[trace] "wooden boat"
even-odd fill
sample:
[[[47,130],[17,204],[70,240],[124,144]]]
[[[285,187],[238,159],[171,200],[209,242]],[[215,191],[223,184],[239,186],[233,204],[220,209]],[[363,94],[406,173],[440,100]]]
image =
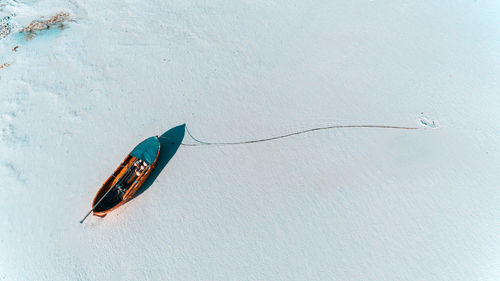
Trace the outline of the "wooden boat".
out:
[[[105,182],[99,190],[94,198],[92,206],[93,214],[97,216],[103,217],[108,213],[130,200],[137,191],[142,185],[151,173],[155,166],[160,152],[160,142],[157,136],[148,138],[135,147],[132,151]]]

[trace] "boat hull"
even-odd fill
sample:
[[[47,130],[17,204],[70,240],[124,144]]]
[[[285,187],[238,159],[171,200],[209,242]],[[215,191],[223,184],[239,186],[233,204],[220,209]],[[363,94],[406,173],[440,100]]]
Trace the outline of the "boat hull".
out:
[[[103,217],[133,198],[134,195],[145,182],[155,167],[159,157],[160,149],[160,144],[158,140],[157,143],[150,142],[153,146],[157,145],[157,147],[147,147],[149,155],[144,156],[144,153],[136,153],[137,149],[147,141],[153,138],[149,138],[137,146],[124,160],[116,169],[110,177],[106,180],[97,193],[93,201],[92,206],[94,210],[93,213],[96,216]],[[140,171],[140,166],[136,163],[143,163],[144,169]],[[123,186],[123,189],[118,188]]]

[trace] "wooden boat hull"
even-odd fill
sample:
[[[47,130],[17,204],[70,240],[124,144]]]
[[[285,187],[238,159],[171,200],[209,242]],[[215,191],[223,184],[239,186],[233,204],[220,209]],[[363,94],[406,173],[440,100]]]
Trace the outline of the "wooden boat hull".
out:
[[[116,169],[110,177],[104,183],[97,193],[93,201],[92,206],[94,208],[93,215],[103,217],[120,206],[129,201],[150,175],[156,165],[160,151],[160,143],[157,136],[147,139],[138,145],[124,160]],[[138,149],[142,151],[138,153]],[[145,148],[147,151],[143,153]],[[143,163],[138,165],[137,163]],[[140,168],[144,166],[142,170]]]

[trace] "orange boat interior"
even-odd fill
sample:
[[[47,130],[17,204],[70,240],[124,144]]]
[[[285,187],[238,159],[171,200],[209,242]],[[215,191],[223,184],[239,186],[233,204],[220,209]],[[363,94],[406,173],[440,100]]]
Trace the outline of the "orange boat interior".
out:
[[[141,166],[137,165],[138,158],[129,155],[123,162],[107,180],[103,185],[96,196],[93,205],[94,205],[115,185],[117,186],[95,207],[94,212],[99,213],[105,212],[121,204],[128,193],[132,191],[134,184],[137,186],[137,182],[144,173],[137,173]]]

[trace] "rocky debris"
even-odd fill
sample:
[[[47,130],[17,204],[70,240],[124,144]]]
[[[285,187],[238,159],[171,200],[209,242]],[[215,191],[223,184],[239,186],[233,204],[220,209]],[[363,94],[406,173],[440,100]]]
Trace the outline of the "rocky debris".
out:
[[[13,25],[10,20],[11,20],[11,17],[9,16],[4,16],[0,21],[0,39],[2,39],[4,38],[12,32],[13,26]]]
[[[51,29],[49,28],[57,27],[61,29],[65,27],[65,23],[69,22],[71,21],[69,12],[59,12],[47,20],[37,19],[39,20],[34,20],[26,27],[20,29],[19,33],[26,33],[27,39],[31,39],[37,31],[41,31]]]

